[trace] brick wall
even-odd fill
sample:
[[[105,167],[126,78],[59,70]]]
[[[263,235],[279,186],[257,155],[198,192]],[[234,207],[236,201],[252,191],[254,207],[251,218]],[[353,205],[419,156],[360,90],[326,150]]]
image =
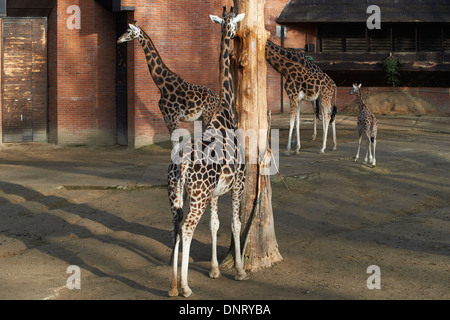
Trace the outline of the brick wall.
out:
[[[115,26],[114,15],[108,11],[95,1],[89,0],[58,0],[49,17],[48,31],[49,39],[49,114],[50,142],[61,144],[96,144],[103,145],[115,143]],[[81,13],[81,29],[68,29],[66,20],[72,15],[65,12],[70,5],[76,5],[80,7]]]
[[[130,21],[135,20],[140,27],[145,30],[152,40],[167,67],[187,81],[195,84],[207,86],[219,94],[218,77],[218,67],[220,43],[220,27],[213,24],[209,17],[210,14],[221,15],[223,5],[231,5],[233,1],[206,1],[201,3],[189,0],[179,0],[177,1],[127,1],[123,4],[135,6],[135,12],[128,17]],[[169,134],[158,106],[160,95],[158,90],[149,74],[146,59],[139,42],[128,43],[129,51],[129,84],[128,93],[130,102],[129,107],[134,106],[133,110],[129,110],[129,115],[133,119],[129,126],[133,126],[134,140],[129,143],[137,147],[169,139]],[[193,123],[182,123],[182,128],[193,129]]]

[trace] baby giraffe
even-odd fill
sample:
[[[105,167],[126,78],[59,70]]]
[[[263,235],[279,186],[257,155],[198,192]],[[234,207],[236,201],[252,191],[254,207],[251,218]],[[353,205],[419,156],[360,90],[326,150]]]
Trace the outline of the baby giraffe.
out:
[[[364,160],[364,164],[366,164],[368,160],[368,154],[369,156],[369,161],[374,168],[376,165],[375,151],[376,147],[377,127],[377,122],[376,118],[373,113],[369,111],[362,99],[362,96],[360,91],[361,85],[353,84],[350,94],[352,95],[356,93],[357,95],[357,102],[359,110],[358,121],[358,127],[359,139],[357,153],[355,159],[355,163],[359,157],[361,143],[363,136],[367,139],[366,155]],[[372,158],[371,146],[373,145],[373,156]]]

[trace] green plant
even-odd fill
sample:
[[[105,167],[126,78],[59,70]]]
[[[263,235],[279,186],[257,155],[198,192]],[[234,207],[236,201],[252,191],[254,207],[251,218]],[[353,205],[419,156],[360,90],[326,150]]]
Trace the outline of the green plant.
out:
[[[383,68],[385,75],[386,80],[388,84],[393,86],[394,87],[398,86],[400,83],[400,73],[399,73],[401,66],[399,59],[395,57],[391,54],[389,57],[384,60],[383,64]]]

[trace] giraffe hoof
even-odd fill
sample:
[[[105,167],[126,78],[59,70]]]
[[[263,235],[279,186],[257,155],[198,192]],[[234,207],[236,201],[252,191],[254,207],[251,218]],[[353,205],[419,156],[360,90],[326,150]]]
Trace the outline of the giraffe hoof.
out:
[[[319,153],[320,154],[324,154],[325,153],[324,150],[320,150]]]
[[[168,294],[169,297],[175,297],[179,295],[178,289],[176,287],[175,289],[171,289]]]
[[[247,274],[245,273],[243,274],[239,274],[235,276],[235,280],[237,281],[241,281],[248,280],[249,278]]]
[[[295,150],[294,153],[294,155],[296,155],[300,153],[300,151],[299,150]]]
[[[185,298],[192,296],[193,294],[192,290],[188,288],[189,289],[183,289],[183,294],[182,292],[183,297],[187,297]]]
[[[209,273],[209,277],[215,279],[219,278],[220,276],[221,278],[221,274],[219,270],[211,270]]]
[[[286,156],[290,156],[290,152],[289,151],[285,151],[284,154]]]

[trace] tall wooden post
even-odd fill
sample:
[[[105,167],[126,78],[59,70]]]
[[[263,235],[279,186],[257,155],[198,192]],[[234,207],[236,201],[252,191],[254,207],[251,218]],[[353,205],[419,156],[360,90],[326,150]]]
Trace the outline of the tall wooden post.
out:
[[[235,13],[245,13],[245,18],[240,23],[234,46],[235,61],[234,66],[234,73],[236,100],[236,108],[239,120],[239,128],[243,129],[245,133],[252,131],[256,133],[259,153],[256,163],[248,160],[256,159],[249,154],[249,145],[246,146],[246,184],[241,207],[241,220],[242,224],[241,239],[243,246],[242,253],[245,269],[251,271],[269,267],[275,263],[282,260],[275,235],[273,214],[271,201],[272,193],[269,175],[260,175],[262,167],[262,158],[268,151],[267,139],[268,121],[268,116],[266,92],[266,75],[265,44],[270,32],[265,30],[264,10],[265,0],[234,0]],[[232,244],[228,255],[221,266],[233,267],[233,252],[234,244]],[[266,157],[266,161],[271,159]]]

